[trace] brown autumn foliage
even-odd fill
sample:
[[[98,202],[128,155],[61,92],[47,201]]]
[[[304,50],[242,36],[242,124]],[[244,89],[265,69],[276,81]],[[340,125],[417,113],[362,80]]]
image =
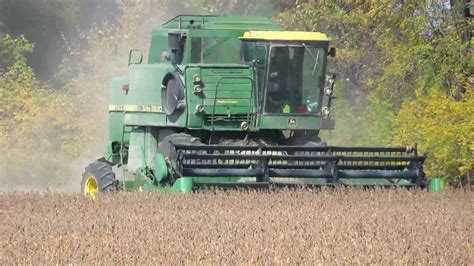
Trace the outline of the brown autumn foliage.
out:
[[[431,194],[424,191],[390,190],[324,190],[316,192],[308,190],[263,192],[235,191],[228,192],[212,191],[184,194],[167,193],[118,194],[91,200],[79,195],[63,194],[0,194],[0,265],[21,264],[157,264],[267,264],[271,263],[290,264],[300,263],[311,264],[321,263],[326,264],[432,264],[457,265],[474,263],[472,230],[474,198],[472,192],[448,191],[438,194]]]

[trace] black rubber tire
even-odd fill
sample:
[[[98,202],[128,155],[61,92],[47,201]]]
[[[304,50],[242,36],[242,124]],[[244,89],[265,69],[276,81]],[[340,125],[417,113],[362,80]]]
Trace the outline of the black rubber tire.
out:
[[[82,176],[83,176],[81,183],[81,193],[85,195],[92,196],[86,193],[86,185],[89,179],[93,178],[96,183],[97,187],[97,194],[102,194],[109,193],[117,191],[117,186],[118,182],[116,179],[115,174],[112,169],[112,166],[104,162],[99,161],[95,161],[85,168],[85,171]]]

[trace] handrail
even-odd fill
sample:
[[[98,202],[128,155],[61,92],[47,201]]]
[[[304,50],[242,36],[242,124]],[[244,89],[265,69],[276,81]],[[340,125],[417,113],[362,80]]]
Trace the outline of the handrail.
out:
[[[229,79],[240,79],[242,80],[247,79],[250,81],[251,89],[251,95],[250,99],[249,110],[247,114],[247,123],[250,127],[250,116],[251,110],[253,106],[253,93],[254,89],[251,77],[231,76],[220,77],[216,84],[213,107],[211,117],[211,131],[214,131],[214,119],[215,111],[217,100],[217,96],[219,88],[219,86],[222,80]]]

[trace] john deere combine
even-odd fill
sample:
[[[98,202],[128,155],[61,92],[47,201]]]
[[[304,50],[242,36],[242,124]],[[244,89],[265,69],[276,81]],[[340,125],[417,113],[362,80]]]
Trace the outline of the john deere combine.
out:
[[[318,136],[319,131],[334,129],[334,121],[330,118],[335,76],[326,73],[327,59],[335,55],[335,49],[329,47],[329,39],[324,33],[284,31],[281,26],[266,18],[253,17],[179,16],[163,24],[161,28],[153,31],[147,65],[143,63],[141,53],[135,50],[130,52],[128,77],[114,78],[111,83],[109,113],[109,140],[104,157],[89,165],[83,176],[82,189],[85,194],[93,196],[97,193],[120,189],[131,190],[166,190],[189,191],[203,187],[230,187],[249,186],[258,187],[304,185],[339,185],[424,186],[425,180],[422,165],[425,157],[418,155],[416,147],[328,147]],[[124,177],[116,178],[112,166]]]

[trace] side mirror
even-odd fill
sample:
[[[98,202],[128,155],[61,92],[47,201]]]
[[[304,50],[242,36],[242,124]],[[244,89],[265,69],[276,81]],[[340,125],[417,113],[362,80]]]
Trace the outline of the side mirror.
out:
[[[141,64],[143,60],[143,53],[139,50],[130,50],[129,54],[128,65],[130,66],[132,64]]]
[[[332,57],[335,57],[336,55],[336,48],[335,47],[331,47],[329,50],[328,55]]]
[[[182,62],[184,55],[184,48],[186,39],[186,35],[182,32],[178,31],[173,31],[175,32],[169,32],[168,35],[168,43],[169,49],[173,55],[172,59],[172,63],[175,64],[179,64]]]
[[[173,56],[170,52],[166,51],[163,51],[160,56],[162,62],[172,62],[173,60]]]

